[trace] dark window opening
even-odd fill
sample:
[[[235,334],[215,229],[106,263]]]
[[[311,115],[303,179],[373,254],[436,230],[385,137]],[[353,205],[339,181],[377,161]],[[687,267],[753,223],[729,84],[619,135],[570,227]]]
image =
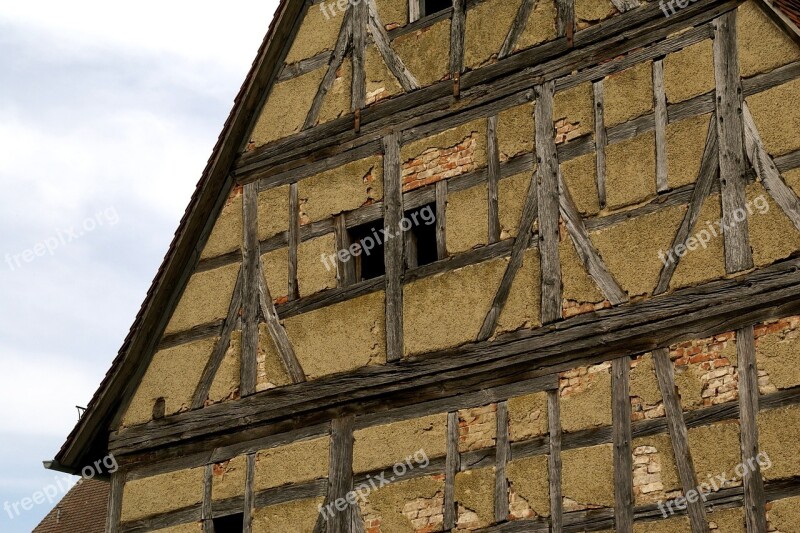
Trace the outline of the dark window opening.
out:
[[[453,7],[453,0],[421,0],[422,4],[422,16],[426,16],[430,15],[449,9]]]
[[[213,518],[214,533],[241,533],[243,530],[244,517],[243,513],[239,513],[222,517]]]
[[[383,220],[376,221],[349,229],[348,234],[350,243],[359,245],[360,253],[350,257],[349,261],[353,263],[352,266],[344,264],[344,268],[353,268],[355,273],[354,278],[356,282],[377,278],[385,274],[384,249]]]
[[[405,213],[405,224],[411,228],[405,232],[406,242],[406,268],[413,268],[436,262],[438,258],[436,235],[436,209],[435,202]]]

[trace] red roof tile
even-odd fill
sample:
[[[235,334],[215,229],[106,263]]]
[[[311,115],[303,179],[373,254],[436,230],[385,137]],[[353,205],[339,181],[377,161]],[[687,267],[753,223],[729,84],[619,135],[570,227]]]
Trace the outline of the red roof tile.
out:
[[[31,533],[103,533],[105,529],[107,509],[109,496],[109,483],[96,480],[80,480],[62,499]]]

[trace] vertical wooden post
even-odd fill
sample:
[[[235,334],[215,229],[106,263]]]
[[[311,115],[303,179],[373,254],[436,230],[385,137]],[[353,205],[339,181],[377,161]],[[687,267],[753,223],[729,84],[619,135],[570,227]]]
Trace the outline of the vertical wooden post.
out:
[[[408,0],[409,22],[415,22],[421,18],[421,2],[424,0]]]
[[[460,76],[464,69],[464,50],[466,15],[466,0],[453,0],[453,9],[451,27],[450,73],[454,84],[454,94],[457,98],[460,93]]]
[[[242,251],[243,255],[243,311],[240,378],[240,390],[241,398],[255,393],[257,370],[258,330],[259,289],[258,277],[260,273],[260,250],[257,233],[258,201],[257,183],[253,182],[244,186],[243,199],[243,220],[244,234]]]
[[[537,101],[535,106],[536,152],[538,167],[537,177],[538,191],[539,245],[542,281],[541,300],[542,323],[546,324],[562,319],[562,285],[559,252],[559,236],[560,204],[558,179],[559,165],[555,142],[555,133],[553,119],[554,84],[552,81],[536,87]]]
[[[353,487],[353,440],[354,416],[349,416],[333,420],[331,424],[331,436],[328,493],[328,503],[333,503],[340,499],[345,499],[348,493]],[[341,512],[336,511],[327,521],[327,533],[340,533],[348,531],[352,520],[352,506],[345,511]]]
[[[106,524],[106,533],[119,533],[120,529],[123,493],[126,476],[126,470],[120,467],[117,471],[111,474],[110,491]]]
[[[604,122],[604,91],[603,80],[593,82],[594,104],[595,137],[596,155],[596,173],[597,187],[600,209],[606,208],[606,160],[605,153],[607,142],[607,133]]]
[[[403,355],[403,286],[404,240],[399,234],[401,221],[403,217],[403,205],[400,151],[400,135],[395,132],[385,137],[383,141],[384,149],[384,188],[385,228],[388,233],[384,248],[386,271],[386,298],[386,340],[387,362],[399,361]],[[394,238],[388,238],[390,234]]]
[[[653,61],[653,86],[654,92],[653,96],[654,104],[656,148],[656,164],[657,192],[663,192],[669,190],[668,177],[668,169],[666,135],[667,122],[668,118],[667,111],[667,105],[664,82],[664,72],[663,59],[658,59]]]
[[[300,240],[300,217],[299,206],[298,183],[293,181],[290,186],[289,220],[288,243],[288,256],[289,260],[288,271],[288,297],[290,301],[295,300],[299,298],[299,288],[297,276],[297,257]]]
[[[679,477],[684,495],[697,488],[698,484],[688,442],[688,434],[679,398],[676,389],[673,364],[670,359],[668,350],[663,347],[652,352],[658,382],[664,405],[668,427]],[[705,508],[701,499],[693,502],[687,501],[687,507],[693,533],[705,533],[709,532],[706,516]]]
[[[575,20],[575,7],[574,0],[557,0],[557,33],[558,37],[566,37],[568,45],[571,47],[573,43]]]
[[[445,485],[444,499],[443,522],[445,531],[449,531],[455,527],[457,520],[457,503],[455,500],[455,478],[460,469],[460,455],[458,447],[459,436],[458,413],[454,411],[448,413],[447,434]]]
[[[337,267],[337,279],[339,287],[344,287],[349,286],[355,283],[357,278],[356,265],[356,258],[348,253],[346,261],[342,261],[337,253],[336,265]],[[344,214],[340,214],[335,217],[334,222],[334,230],[337,252],[341,250],[348,250],[352,243],[346,226],[346,218]]]
[[[561,454],[561,443],[562,437],[560,417],[560,404],[559,389],[547,391],[548,409],[549,442],[548,471],[550,499],[551,533],[563,533],[563,504],[561,480],[562,465]]]
[[[256,453],[247,454],[247,464],[244,501],[243,533],[251,533],[252,529],[252,524],[255,507],[255,498],[254,485],[256,462]]]
[[[437,258],[440,260],[447,258],[446,235],[446,214],[448,191],[448,182],[445,180],[440,180],[435,184],[436,206],[436,232]]]
[[[754,330],[753,326],[748,326],[737,331],[736,339],[739,380],[739,397],[742,465],[747,465],[743,479],[745,516],[748,533],[766,532],[766,501],[760,465],[755,460],[759,454],[757,419],[759,408],[759,395]]]
[[[368,10],[368,4],[366,0],[363,0],[355,3],[351,2],[350,7],[353,11],[353,15],[352,22],[353,26],[352,35],[352,74],[351,111],[356,113],[366,105],[366,82],[365,57],[367,40]],[[357,124],[356,129],[359,129]]]
[[[204,479],[204,493],[202,507],[202,512],[201,516],[203,524],[203,532],[206,533],[210,532],[214,533],[213,516],[212,512],[213,490],[213,464],[205,464]]]
[[[497,133],[498,116],[494,115],[488,118],[487,137],[488,177],[488,243],[494,243],[500,241],[500,231],[499,208],[498,198],[499,194],[500,166],[500,160]]]
[[[729,274],[753,268],[752,252],[749,243],[749,231],[746,207],[746,169],[743,119],[742,121],[742,92],[738,61],[736,35],[736,9],[716,18],[714,25],[714,41],[713,45],[716,86],[716,123],[719,145],[720,176],[723,216],[726,269]],[[742,214],[741,219],[737,218],[737,214]]]
[[[626,356],[612,361],[612,408],[615,486],[615,518],[616,526],[615,530],[619,533],[633,533],[633,474],[632,453],[631,406],[629,389],[630,359]]]
[[[506,465],[510,457],[510,444],[508,410],[508,405],[507,401],[502,401],[497,403],[496,418],[496,427],[495,494],[494,499],[495,521],[499,523],[508,520],[509,511],[508,482],[506,474]]]

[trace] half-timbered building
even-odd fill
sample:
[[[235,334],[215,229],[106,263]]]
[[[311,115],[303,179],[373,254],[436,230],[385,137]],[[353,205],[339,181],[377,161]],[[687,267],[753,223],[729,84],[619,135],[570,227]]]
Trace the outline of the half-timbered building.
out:
[[[427,533],[437,531],[800,532],[800,34],[797,2],[749,0],[283,0],[155,281],[113,366],[51,467],[75,473],[112,453],[120,467],[111,477],[108,532]]]

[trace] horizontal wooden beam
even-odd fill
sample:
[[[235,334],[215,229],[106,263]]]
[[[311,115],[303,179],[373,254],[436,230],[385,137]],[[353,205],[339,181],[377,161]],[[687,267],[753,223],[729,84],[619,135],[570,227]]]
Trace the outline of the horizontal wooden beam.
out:
[[[401,403],[411,397],[417,402],[458,395],[488,387],[519,381],[522,368],[529,379],[576,366],[628,354],[641,353],[682,340],[728,331],[774,317],[792,314],[800,308],[796,295],[800,287],[800,259],[791,259],[738,278],[716,281],[697,287],[682,289],[663,297],[571,318],[544,328],[514,332],[489,341],[473,343],[395,363],[361,368],[355,371],[259,393],[239,401],[216,405],[113,433],[110,437],[110,448],[116,453],[125,454],[200,439],[235,433],[246,427],[251,431],[260,426],[301,427],[347,414]]]

